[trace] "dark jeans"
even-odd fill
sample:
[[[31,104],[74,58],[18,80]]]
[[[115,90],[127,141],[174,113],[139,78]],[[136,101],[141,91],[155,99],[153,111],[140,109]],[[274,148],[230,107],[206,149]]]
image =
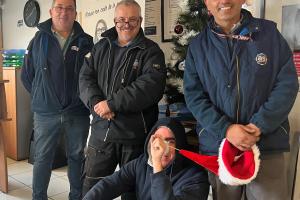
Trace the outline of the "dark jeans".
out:
[[[34,134],[35,150],[34,155],[35,155],[33,171],[33,200],[48,200],[47,195],[47,190],[51,174],[52,165],[55,153],[56,147],[62,134],[65,136],[66,153],[68,160],[68,176],[70,184],[69,200],[81,200],[81,193],[82,183],[80,179],[81,169],[84,158],[84,150],[89,130],[89,116],[74,116],[66,114],[61,114],[46,116],[34,113]]]
[[[89,144],[87,152],[84,170],[84,176],[82,196],[83,196],[101,179],[107,176],[113,174],[118,164],[120,167],[132,160],[136,158],[143,153],[143,144],[137,145],[130,145],[117,143],[98,141],[98,145],[95,145],[95,141],[93,141],[93,146]],[[133,190],[131,193],[122,194],[122,200],[132,200],[137,199]]]

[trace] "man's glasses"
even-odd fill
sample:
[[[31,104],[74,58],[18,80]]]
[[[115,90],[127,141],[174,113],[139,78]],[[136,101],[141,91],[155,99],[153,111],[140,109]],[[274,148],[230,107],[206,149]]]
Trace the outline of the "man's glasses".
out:
[[[116,26],[116,27],[120,28],[124,28],[122,27],[126,26],[126,24],[131,27],[136,27],[138,25],[140,18],[131,18],[126,21],[124,18],[118,18],[120,19],[115,19],[114,22]]]
[[[61,13],[64,11],[67,13],[71,13],[75,11],[75,8],[73,7],[68,7],[56,6],[52,8],[56,11],[56,12]]]

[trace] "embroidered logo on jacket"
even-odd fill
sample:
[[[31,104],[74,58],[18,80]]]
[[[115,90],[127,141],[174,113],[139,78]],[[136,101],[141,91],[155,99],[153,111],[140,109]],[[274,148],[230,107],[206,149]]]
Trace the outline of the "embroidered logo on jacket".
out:
[[[257,64],[262,65],[260,66],[266,65],[268,60],[266,55],[263,53],[259,53],[258,55],[257,53],[256,60]]]
[[[75,46],[73,46],[72,45],[71,50],[79,51],[79,47]]]
[[[153,64],[153,68],[157,69],[158,71],[161,67],[160,64]]]

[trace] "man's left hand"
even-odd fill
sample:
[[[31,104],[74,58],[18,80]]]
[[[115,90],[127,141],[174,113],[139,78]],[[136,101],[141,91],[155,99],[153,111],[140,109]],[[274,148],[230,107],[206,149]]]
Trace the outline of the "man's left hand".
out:
[[[107,100],[104,100],[98,103],[94,106],[94,111],[101,117],[106,117],[110,116],[109,113],[112,113],[109,107],[108,108]]]

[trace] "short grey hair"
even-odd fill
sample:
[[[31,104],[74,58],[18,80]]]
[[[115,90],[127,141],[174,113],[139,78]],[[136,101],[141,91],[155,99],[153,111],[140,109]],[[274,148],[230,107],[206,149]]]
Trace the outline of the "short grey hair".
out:
[[[54,7],[56,0],[53,0],[52,3],[52,7]],[[76,10],[76,0],[73,0],[75,8]]]
[[[115,11],[118,7],[118,6],[122,5],[129,6],[133,5],[137,7],[139,12],[139,16],[141,17],[141,8],[139,4],[134,0],[120,0],[122,1],[118,2],[115,8]]]

